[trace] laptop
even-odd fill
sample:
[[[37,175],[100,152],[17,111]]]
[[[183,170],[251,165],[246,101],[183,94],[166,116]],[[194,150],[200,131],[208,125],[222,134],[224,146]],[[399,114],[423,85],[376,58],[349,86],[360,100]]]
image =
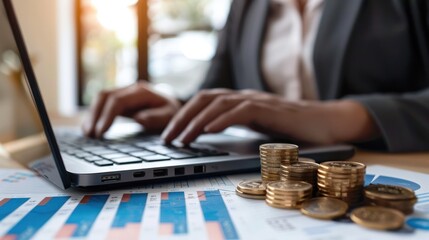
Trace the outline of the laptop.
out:
[[[53,129],[45,107],[42,94],[47,89],[39,89],[36,76],[33,70],[16,15],[13,8],[12,0],[1,0],[0,20],[1,30],[2,41],[8,41],[9,49],[16,52],[24,69],[26,82],[33,106],[43,129],[50,152],[43,158],[30,162],[28,166],[59,187],[65,189],[70,187],[87,188],[121,185],[125,184],[151,182],[156,180],[176,178],[185,178],[205,175],[258,170],[260,166],[258,148],[260,144],[275,141],[265,136],[240,128],[231,128],[220,134],[203,135],[194,143],[186,147],[171,145],[163,145],[159,136],[146,134],[142,131],[132,131],[128,133],[101,140],[84,138],[78,129]],[[344,160],[354,155],[354,147],[347,145],[336,145],[324,147],[310,147],[300,149],[300,156],[312,158],[319,162],[330,160]],[[114,126],[122,131],[134,128],[128,124]]]

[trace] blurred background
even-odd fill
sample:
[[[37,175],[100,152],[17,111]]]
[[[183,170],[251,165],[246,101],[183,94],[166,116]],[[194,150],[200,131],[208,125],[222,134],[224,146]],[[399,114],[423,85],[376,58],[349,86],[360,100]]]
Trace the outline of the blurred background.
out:
[[[195,91],[204,77],[217,44],[217,33],[224,26],[232,0],[36,0],[13,0],[15,8],[46,105],[51,116],[73,116],[90,104],[99,91],[128,85],[141,79],[147,80],[172,93],[179,97],[185,98]],[[41,130],[37,120],[30,124],[29,119],[37,119],[37,115],[32,108],[23,79],[21,66],[10,40],[3,37],[0,40],[0,112],[2,116],[0,123],[0,144]],[[3,21],[0,25],[0,35],[8,25]]]

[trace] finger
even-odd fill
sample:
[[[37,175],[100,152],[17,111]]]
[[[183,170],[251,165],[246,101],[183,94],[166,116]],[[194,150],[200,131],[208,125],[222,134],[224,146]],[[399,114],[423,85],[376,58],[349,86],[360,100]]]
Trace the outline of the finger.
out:
[[[215,90],[209,90],[201,91],[198,95],[193,98],[175,115],[166,128],[162,134],[162,139],[167,143],[171,143],[185,128],[192,119],[203,109],[214,99],[218,96],[222,95],[231,94],[232,92],[231,90],[221,89],[217,89]]]
[[[245,100],[245,96],[241,95],[227,95],[225,96],[219,96],[214,100],[205,108],[187,125],[186,129],[182,132],[178,138],[180,142],[184,144],[188,144],[193,141],[204,131],[204,127],[214,119],[218,116],[230,110],[238,105]]]
[[[158,105],[162,98],[161,98],[152,92],[147,90],[143,85],[137,84],[127,88],[113,93],[108,96],[106,100],[101,114],[96,124],[95,135],[98,138],[102,137],[103,134],[109,129],[113,122],[116,117],[120,115],[130,115],[130,113],[139,109],[150,107],[158,106]]]
[[[235,125],[244,125],[261,124],[261,119],[268,118],[271,116],[267,110],[268,106],[264,104],[251,102],[252,101],[245,101],[240,104],[236,107],[225,113],[221,115],[215,119],[205,127],[204,131],[213,133],[222,131],[228,127]]]
[[[162,130],[168,123],[176,110],[171,107],[172,106],[166,105],[165,106],[158,108],[149,109],[143,110],[135,114],[133,117],[134,120],[139,123],[145,127],[145,130],[158,132]]]
[[[90,113],[85,121],[83,126],[84,134],[89,137],[95,137],[95,127],[98,120],[106,100],[111,91],[101,91],[97,96],[91,107]]]

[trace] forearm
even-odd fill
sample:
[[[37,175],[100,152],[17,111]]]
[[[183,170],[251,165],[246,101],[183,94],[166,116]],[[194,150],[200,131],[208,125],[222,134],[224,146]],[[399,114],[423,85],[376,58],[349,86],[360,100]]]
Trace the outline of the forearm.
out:
[[[371,116],[363,105],[357,102],[350,100],[336,100],[338,101],[320,102],[312,102],[300,104],[301,106],[296,109],[296,113],[291,116],[288,120],[292,134],[300,138],[309,140],[311,142],[327,144],[346,142],[356,142],[365,141],[373,139],[379,135],[379,131]],[[298,125],[300,128],[293,128]]]

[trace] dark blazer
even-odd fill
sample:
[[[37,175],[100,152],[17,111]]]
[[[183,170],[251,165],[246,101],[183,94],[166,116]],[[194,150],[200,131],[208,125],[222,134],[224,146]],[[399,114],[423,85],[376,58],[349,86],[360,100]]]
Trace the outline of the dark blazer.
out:
[[[370,145],[396,152],[429,150],[429,1],[422,0],[326,0],[316,40],[313,58],[317,85],[321,100],[352,98],[361,103],[366,107],[381,130],[382,138],[372,141]],[[218,48],[202,88],[212,88],[253,89],[269,91],[261,72],[261,48],[265,33],[267,15],[271,12],[270,0],[234,0],[225,28],[220,34]],[[289,46],[284,46],[285,52]]]

